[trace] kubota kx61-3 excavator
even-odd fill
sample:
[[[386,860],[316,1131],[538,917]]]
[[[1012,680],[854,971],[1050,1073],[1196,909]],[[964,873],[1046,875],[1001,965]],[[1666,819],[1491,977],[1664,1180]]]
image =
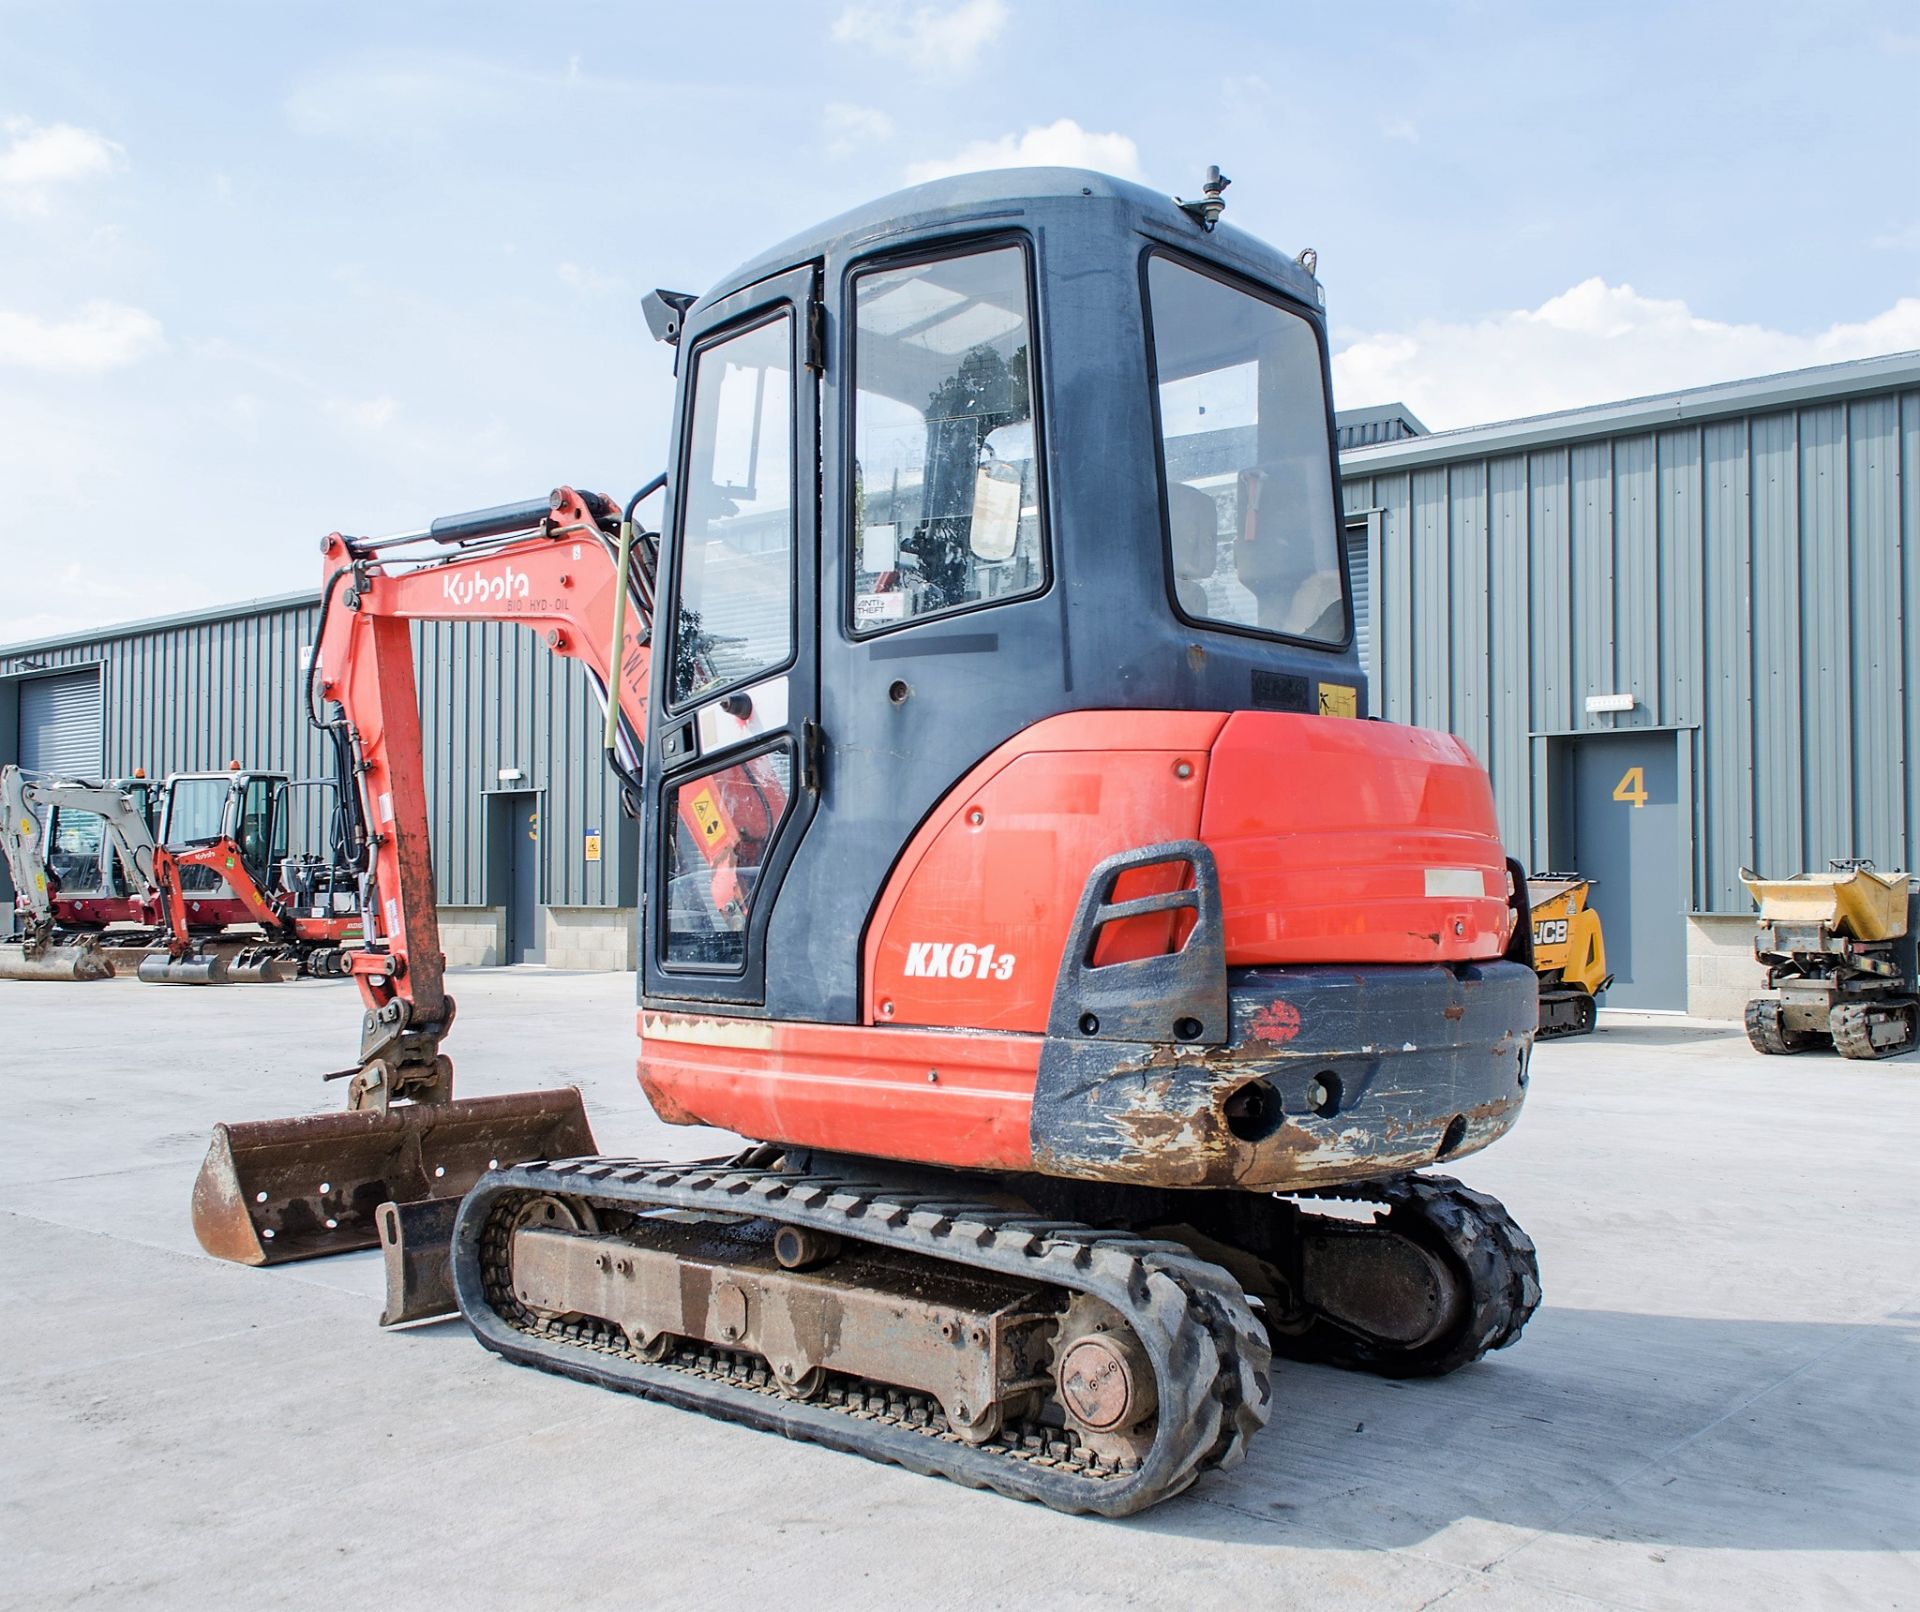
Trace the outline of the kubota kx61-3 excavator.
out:
[[[387,541],[329,537],[314,707],[348,739],[370,830],[368,940],[349,960],[368,1007],[346,1114],[220,1127],[195,1190],[196,1229],[211,1251],[261,1264],[386,1241],[390,1320],[456,1304],[483,1344],[505,1357],[1069,1510],[1124,1515],[1236,1461],[1269,1412],[1269,1351],[1410,1377],[1449,1371],[1514,1338],[1539,1299],[1533,1246],[1494,1200],[1420,1169],[1483,1148],[1518,1117],[1537,1017],[1522,875],[1502,854],[1487,776],[1456,739],[1371,720],[1347,602],[1320,286],[1304,266],[1219,223],[1221,179],[1187,205],[1088,172],[1034,170],[948,179],[878,202],[763,256],[697,299],[655,294],[648,315],[677,350],[678,406],[658,556],[609,503],[570,491]],[[732,1129],[757,1144],[735,1158],[692,1165],[596,1156],[575,1092],[453,1098],[408,621],[425,616],[520,622],[595,671],[643,830],[639,1079],[661,1118]]]

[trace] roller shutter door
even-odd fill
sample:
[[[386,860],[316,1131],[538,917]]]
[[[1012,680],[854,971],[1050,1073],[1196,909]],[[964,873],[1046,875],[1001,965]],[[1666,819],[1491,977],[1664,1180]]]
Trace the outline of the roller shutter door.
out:
[[[1363,668],[1371,668],[1372,594],[1368,562],[1368,528],[1364,523],[1346,528],[1347,553],[1354,600],[1354,636],[1356,650]]]
[[[98,671],[90,669],[82,672],[30,679],[19,686],[20,765],[26,769],[89,777],[99,777],[103,764],[101,694]]]

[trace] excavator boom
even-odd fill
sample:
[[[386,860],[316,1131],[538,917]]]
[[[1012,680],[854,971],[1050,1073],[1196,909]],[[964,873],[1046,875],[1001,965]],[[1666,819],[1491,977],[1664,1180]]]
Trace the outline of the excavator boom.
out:
[[[326,539],[321,625],[307,692],[309,715],[345,745],[364,830],[364,937],[344,960],[365,1007],[357,1064],[337,1074],[349,1080],[346,1112],[220,1126],[194,1189],[194,1223],[203,1247],[224,1257],[260,1265],[383,1244],[393,1269],[413,1268],[409,1250],[445,1243],[445,1209],[496,1163],[591,1152],[594,1140],[575,1089],[455,1100],[452,1062],[441,1049],[456,1007],[446,988],[429,839],[423,746],[410,624],[430,620],[484,621],[527,627],[555,654],[583,664],[609,709],[609,757],[625,779],[635,776],[645,724],[651,658],[653,540],[634,536],[629,508],[563,486],[546,500],[443,518],[424,531],[376,540],[333,534]],[[452,1307],[443,1265],[429,1298],[390,1304],[389,1321]]]

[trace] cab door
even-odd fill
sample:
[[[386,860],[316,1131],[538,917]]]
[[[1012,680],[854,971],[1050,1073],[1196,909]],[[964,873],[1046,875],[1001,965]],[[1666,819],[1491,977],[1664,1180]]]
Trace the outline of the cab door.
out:
[[[651,732],[645,764],[645,854],[642,997],[750,1008],[765,1001],[767,923],[782,877],[813,814],[818,788],[817,674],[819,333],[818,269],[810,265],[760,282],[702,311],[684,339],[676,466],[670,476],[660,620],[655,627]]]

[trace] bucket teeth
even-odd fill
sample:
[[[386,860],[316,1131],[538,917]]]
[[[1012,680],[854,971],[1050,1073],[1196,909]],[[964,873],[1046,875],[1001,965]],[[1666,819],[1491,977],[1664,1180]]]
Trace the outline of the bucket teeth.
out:
[[[354,1111],[217,1126],[192,1193],[192,1217],[197,1239],[209,1254],[243,1264],[268,1265],[374,1247],[380,1240],[378,1212],[383,1204],[459,1198],[493,1166],[590,1154],[596,1147],[579,1093],[570,1088],[392,1107],[388,1112]]]

